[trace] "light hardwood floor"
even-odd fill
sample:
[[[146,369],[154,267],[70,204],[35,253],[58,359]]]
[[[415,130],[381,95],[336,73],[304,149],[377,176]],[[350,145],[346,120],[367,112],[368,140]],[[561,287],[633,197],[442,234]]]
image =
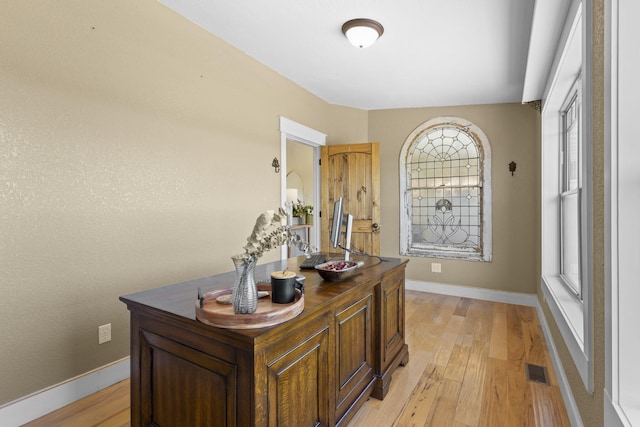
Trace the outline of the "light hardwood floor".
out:
[[[382,401],[370,398],[350,423],[348,427],[405,426],[461,427],[466,426],[509,427],[538,426],[551,427],[570,426],[564,404],[535,309],[528,307],[420,292],[406,291],[406,340],[409,346],[410,356],[409,364],[395,371],[387,397]],[[32,422],[25,426],[97,426],[106,427],[129,426],[129,381],[126,380]],[[550,385],[528,381],[525,370],[526,363],[547,367]]]

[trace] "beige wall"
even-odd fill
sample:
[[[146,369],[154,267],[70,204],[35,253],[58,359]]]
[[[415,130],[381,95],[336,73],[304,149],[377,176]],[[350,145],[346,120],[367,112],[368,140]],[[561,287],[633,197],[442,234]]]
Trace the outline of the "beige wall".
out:
[[[493,245],[493,262],[479,262],[411,257],[407,269],[408,279],[479,287],[496,290],[528,293],[533,294],[536,290],[536,261],[539,250],[536,185],[539,169],[536,156],[539,133],[538,112],[526,105],[514,104],[495,105],[405,109],[372,111],[369,118],[369,138],[380,143],[381,171],[381,204],[382,208],[381,253],[387,256],[399,256],[399,156],[401,148],[409,134],[422,123],[440,116],[457,116],[469,120],[479,126],[488,137],[492,149]],[[442,263],[442,273],[431,273],[430,262]],[[517,171],[512,177],[507,166],[512,161],[517,162]]]
[[[348,117],[336,122],[331,106],[152,0],[68,1],[63,7],[54,1],[7,1],[0,4],[0,338],[0,400],[1,404],[129,355],[128,312],[119,295],[231,270],[231,256],[240,252],[260,212],[279,206],[280,180],[270,163],[280,152],[279,115],[329,134],[329,116],[334,139],[349,139]],[[113,342],[97,346],[97,326],[109,322],[113,325]],[[271,251],[264,260],[277,258],[279,251]],[[367,129],[363,119],[354,129]]]
[[[343,144],[371,142],[368,133],[369,111],[340,106],[332,106],[328,114],[328,121],[327,128],[329,133],[327,138],[328,144],[332,145]]]

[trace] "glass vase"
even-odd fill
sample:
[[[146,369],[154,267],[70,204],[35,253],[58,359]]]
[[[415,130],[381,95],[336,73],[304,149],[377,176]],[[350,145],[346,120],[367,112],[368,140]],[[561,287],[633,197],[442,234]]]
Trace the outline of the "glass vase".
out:
[[[254,272],[257,261],[256,257],[243,258],[242,255],[232,257],[235,268],[236,275],[233,287],[232,298],[233,309],[235,314],[251,314],[256,311],[258,303],[258,293],[255,281]]]

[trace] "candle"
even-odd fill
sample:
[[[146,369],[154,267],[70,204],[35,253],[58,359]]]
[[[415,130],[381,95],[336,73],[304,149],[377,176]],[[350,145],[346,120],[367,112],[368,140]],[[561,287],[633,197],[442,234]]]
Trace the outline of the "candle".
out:
[[[296,276],[296,273],[292,271],[277,271],[270,274],[273,279],[287,279],[292,278]]]
[[[288,304],[295,301],[295,293],[296,273],[292,271],[278,271],[271,273],[271,296],[272,302],[280,304]]]

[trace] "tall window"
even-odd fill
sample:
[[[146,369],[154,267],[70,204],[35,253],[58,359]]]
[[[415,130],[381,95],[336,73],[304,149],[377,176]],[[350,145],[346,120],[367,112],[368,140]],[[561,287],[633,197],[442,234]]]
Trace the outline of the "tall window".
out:
[[[590,39],[590,26],[582,23],[591,22],[589,18],[583,21],[583,3],[575,0],[571,4],[566,20],[562,38],[559,43],[557,55],[560,59],[552,68],[547,85],[548,91],[542,108],[541,183],[541,289],[546,303],[587,391],[593,392],[593,364],[592,281],[591,269],[593,256],[593,219],[591,207],[593,195],[592,152],[592,125],[584,119],[592,104],[591,67],[587,60],[591,44],[583,42]]]
[[[490,148],[487,140],[481,130],[471,123],[459,118],[445,117],[425,122],[410,134],[403,146],[400,159],[401,187],[401,254],[410,255],[490,261],[491,257],[490,202]]]
[[[562,180],[560,196],[561,234],[561,276],[565,283],[577,296],[581,298],[580,271],[580,231],[581,223],[580,219],[581,165],[580,159],[582,154],[580,131],[580,98],[578,89],[580,80],[578,80],[570,92],[568,99],[561,113],[562,133],[562,147],[560,155],[561,173]]]

